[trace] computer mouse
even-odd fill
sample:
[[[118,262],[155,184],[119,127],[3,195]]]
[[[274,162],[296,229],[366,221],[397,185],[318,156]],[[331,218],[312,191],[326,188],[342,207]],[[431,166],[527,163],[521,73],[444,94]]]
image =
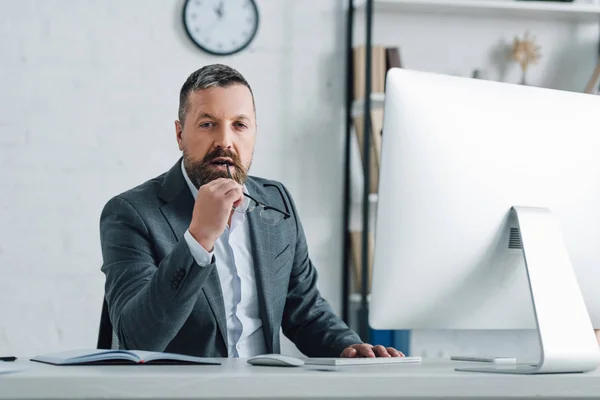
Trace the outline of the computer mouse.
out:
[[[304,365],[304,361],[301,359],[295,357],[278,354],[264,354],[249,358],[247,362],[252,365],[267,366],[295,367]]]

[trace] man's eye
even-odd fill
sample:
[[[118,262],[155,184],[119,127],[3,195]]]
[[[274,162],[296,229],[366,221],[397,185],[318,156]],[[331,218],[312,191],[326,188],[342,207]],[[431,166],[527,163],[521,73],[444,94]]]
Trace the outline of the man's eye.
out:
[[[199,125],[201,127],[199,128],[207,129],[211,128],[213,125],[213,123],[211,122],[204,122]]]
[[[244,129],[248,127],[243,123],[237,123],[235,124],[237,128]]]

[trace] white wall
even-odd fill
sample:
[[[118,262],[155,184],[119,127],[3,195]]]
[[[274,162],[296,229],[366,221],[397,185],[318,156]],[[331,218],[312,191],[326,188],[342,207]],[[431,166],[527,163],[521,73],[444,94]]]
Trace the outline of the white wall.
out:
[[[210,57],[194,47],[186,37],[180,22],[183,1],[153,0],[0,0],[0,185],[0,353],[26,355],[65,349],[95,346],[103,291],[98,226],[100,210],[110,197],[169,169],[179,157],[173,127],[177,110],[179,89],[189,73],[208,63],[223,62],[239,69],[253,86],[257,103],[259,134],[251,173],[283,181],[294,195],[306,232],[313,260],[320,271],[320,289],[338,311],[340,307],[341,217],[344,58],[342,4],[333,0],[290,1],[259,0],[261,24],[253,45],[241,54],[226,58]]]

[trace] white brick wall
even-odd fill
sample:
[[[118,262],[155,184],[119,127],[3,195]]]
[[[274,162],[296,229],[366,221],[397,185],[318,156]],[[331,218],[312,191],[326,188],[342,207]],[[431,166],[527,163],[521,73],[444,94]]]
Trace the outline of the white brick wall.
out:
[[[340,306],[340,252],[343,127],[343,90],[344,78],[342,8],[338,1],[300,1],[258,0],[262,20],[256,39],[248,50],[229,58],[207,56],[190,43],[180,23],[183,1],[153,0],[0,0],[0,210],[0,352],[27,355],[70,348],[95,347],[103,287],[98,229],[99,214],[105,202],[115,194],[167,170],[179,157],[173,128],[180,86],[190,72],[209,62],[225,62],[237,68],[247,77],[256,95],[259,135],[251,173],[284,181],[294,196],[305,225],[312,256],[321,274],[320,288],[338,310]]]

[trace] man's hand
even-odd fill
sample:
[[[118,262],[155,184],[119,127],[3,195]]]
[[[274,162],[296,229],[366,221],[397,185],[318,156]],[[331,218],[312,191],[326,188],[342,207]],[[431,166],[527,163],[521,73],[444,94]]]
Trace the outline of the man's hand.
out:
[[[340,357],[345,358],[352,358],[363,357],[367,358],[382,357],[404,357],[403,353],[391,347],[386,348],[380,345],[374,346],[367,344],[355,344],[348,347],[342,351]]]
[[[238,183],[231,179],[225,178],[218,178],[200,187],[194,206],[192,219],[189,228],[189,232],[203,248],[209,252],[213,250],[214,244],[224,231],[233,207],[241,204],[243,200],[243,195],[242,186]]]

